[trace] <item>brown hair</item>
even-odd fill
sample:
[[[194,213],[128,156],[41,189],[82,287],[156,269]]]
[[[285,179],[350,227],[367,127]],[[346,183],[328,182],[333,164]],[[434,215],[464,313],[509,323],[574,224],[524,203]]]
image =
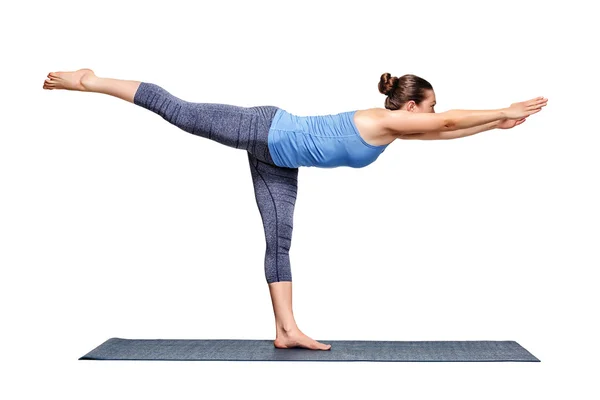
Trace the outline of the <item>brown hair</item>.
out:
[[[407,101],[413,100],[416,104],[420,104],[426,97],[426,90],[433,90],[432,85],[424,79],[412,74],[406,74],[400,77],[392,77],[390,73],[382,74],[378,85],[379,91],[383,94],[387,95],[384,105],[386,109],[395,110],[399,110]]]

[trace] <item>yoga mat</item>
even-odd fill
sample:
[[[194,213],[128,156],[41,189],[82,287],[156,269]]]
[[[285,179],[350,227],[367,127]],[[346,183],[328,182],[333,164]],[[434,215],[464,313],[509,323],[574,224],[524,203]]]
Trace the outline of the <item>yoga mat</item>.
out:
[[[330,350],[311,350],[302,348],[280,349],[274,347],[273,340],[246,340],[224,339],[195,340],[187,339],[133,339],[111,338],[82,357],[78,360],[158,360],[181,361],[368,361],[391,362],[498,362],[502,361],[541,362],[515,341],[375,341],[353,340],[318,340],[332,346]]]

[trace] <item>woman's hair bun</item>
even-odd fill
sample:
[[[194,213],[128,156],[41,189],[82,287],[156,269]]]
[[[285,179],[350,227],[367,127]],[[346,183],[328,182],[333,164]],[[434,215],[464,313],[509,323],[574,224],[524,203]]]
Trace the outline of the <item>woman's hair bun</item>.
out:
[[[386,72],[381,75],[380,81],[378,85],[378,88],[380,92],[381,93],[389,96],[395,89],[397,85],[398,81],[399,78],[391,76],[391,74]]]

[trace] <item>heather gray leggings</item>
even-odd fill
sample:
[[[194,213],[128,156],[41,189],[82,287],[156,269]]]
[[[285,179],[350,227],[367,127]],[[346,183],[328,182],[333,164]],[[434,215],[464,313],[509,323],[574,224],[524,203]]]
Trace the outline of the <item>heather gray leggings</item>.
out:
[[[216,141],[227,146],[247,151],[257,204],[262,219],[266,241],[266,250],[264,266],[267,283],[292,280],[289,252],[291,244],[293,225],[293,216],[297,191],[298,168],[289,168],[276,166],[271,157],[267,143],[268,132],[273,118],[278,108],[274,106],[243,107],[225,104],[211,103],[194,103],[179,99],[161,87],[152,83],[142,82],[134,96],[134,103],[156,113],[169,122],[187,132]]]

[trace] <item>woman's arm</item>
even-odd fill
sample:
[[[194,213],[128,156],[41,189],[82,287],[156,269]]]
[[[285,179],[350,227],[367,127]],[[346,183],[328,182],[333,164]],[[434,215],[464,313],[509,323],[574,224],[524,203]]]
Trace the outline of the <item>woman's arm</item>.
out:
[[[455,109],[440,113],[415,113],[402,110],[395,110],[379,109],[379,119],[381,126],[386,133],[396,136],[433,132],[446,132],[469,128],[505,119],[521,119],[538,112],[547,104],[547,99],[543,97],[539,97],[526,101],[513,103],[510,107],[490,110],[463,110]]]
[[[402,110],[382,110],[381,123],[383,128],[388,131],[393,135],[400,137],[404,135],[443,132],[449,132],[478,126],[498,121],[506,118],[506,109],[482,110],[460,110],[459,109],[446,111],[441,113],[415,113]]]
[[[469,128],[467,128],[451,131],[433,132],[429,132],[419,133],[407,135],[399,135],[398,137],[401,139],[409,139],[432,140],[453,139],[460,138],[472,135],[489,130],[494,129],[499,125],[499,121],[494,121],[485,124]]]

